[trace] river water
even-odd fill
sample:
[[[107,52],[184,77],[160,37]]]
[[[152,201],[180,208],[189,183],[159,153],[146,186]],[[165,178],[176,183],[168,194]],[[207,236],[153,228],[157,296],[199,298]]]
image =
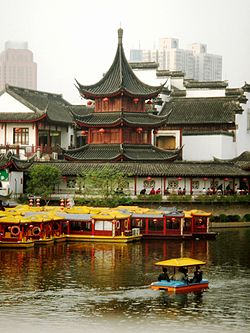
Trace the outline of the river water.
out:
[[[102,332],[145,332],[250,332],[250,228],[221,230],[216,240],[155,241],[144,241],[131,244],[80,243],[58,244],[54,246],[38,247],[26,250],[0,250],[0,332],[24,332],[28,333],[45,332],[83,332],[87,333]],[[157,261],[182,256],[193,257],[208,262],[203,269],[204,276],[210,280],[209,289],[201,294],[170,295],[163,291],[154,291],[149,288],[150,283],[156,279],[161,269],[153,264]]]

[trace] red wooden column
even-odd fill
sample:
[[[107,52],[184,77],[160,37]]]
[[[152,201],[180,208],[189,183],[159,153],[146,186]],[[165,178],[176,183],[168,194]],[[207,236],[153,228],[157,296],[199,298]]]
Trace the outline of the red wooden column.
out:
[[[163,221],[163,233],[165,236],[167,232],[166,223],[166,217],[164,214]]]
[[[147,217],[145,220],[145,233],[147,236],[149,229],[149,220]]]
[[[128,225],[127,226],[127,230],[131,230],[131,216],[130,216],[127,221]]]

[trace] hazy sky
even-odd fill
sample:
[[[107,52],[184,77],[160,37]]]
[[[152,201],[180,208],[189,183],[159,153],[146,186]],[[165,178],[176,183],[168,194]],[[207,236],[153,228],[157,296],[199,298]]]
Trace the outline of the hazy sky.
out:
[[[70,102],[79,104],[83,103],[74,84],[74,77],[82,84],[91,84],[97,82],[109,68],[114,58],[117,46],[117,31],[120,26],[124,29],[123,41],[124,49],[128,59],[130,48],[136,48],[140,45],[142,49],[150,49],[158,46],[159,38],[166,37],[179,38],[179,48],[185,48],[194,41],[207,44],[208,53],[218,54],[223,56],[223,79],[228,80],[230,87],[241,87],[245,81],[250,82],[250,0],[106,0],[0,0],[1,7],[0,18],[0,52],[4,49],[4,41],[27,41],[38,65],[38,90],[60,93]]]

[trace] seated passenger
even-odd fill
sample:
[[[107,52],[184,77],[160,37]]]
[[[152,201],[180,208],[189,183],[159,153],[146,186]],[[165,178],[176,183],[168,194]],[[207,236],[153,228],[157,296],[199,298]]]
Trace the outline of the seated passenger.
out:
[[[182,267],[181,266],[178,270],[172,277],[173,280],[183,281],[187,281],[188,280],[186,272],[184,268]]]
[[[158,188],[155,193],[156,194],[160,194],[161,193],[161,189],[159,188]]]
[[[141,195],[145,195],[146,193],[146,189],[145,188],[141,190],[140,193]]]
[[[202,281],[202,277],[203,273],[200,269],[200,266],[197,265],[196,267],[196,271],[195,269],[193,277],[190,282],[195,283],[201,282]]]
[[[170,281],[170,279],[167,272],[167,268],[165,267],[163,267],[163,271],[158,277],[158,281],[160,281],[165,280]]]
[[[153,187],[150,192],[149,194],[151,195],[155,195],[155,191],[154,187]]]

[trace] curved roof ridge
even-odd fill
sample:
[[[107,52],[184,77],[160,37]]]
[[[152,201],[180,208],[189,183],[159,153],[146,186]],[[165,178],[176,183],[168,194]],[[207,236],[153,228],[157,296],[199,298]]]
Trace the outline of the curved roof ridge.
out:
[[[159,86],[152,86],[144,83],[136,76],[128,62],[125,55],[122,42],[122,38],[123,30],[120,28],[118,31],[118,44],[116,53],[113,62],[111,66],[107,72],[97,83],[90,85],[82,85],[76,80],[78,86],[77,88],[82,95],[87,98],[100,97],[105,97],[118,94],[124,92],[131,95],[140,97],[150,98],[158,95],[163,88],[165,83]]]

